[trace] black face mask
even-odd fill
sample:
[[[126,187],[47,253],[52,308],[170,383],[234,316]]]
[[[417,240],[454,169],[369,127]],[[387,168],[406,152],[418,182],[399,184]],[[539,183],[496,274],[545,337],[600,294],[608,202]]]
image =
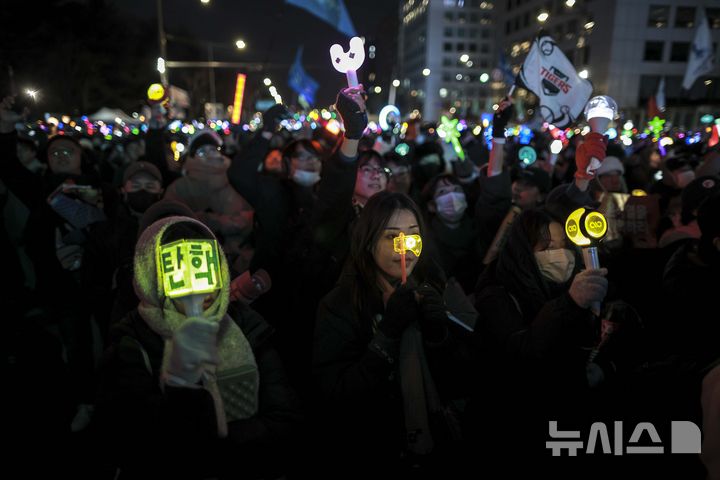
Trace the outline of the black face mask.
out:
[[[126,203],[134,212],[143,213],[151,206],[155,203],[160,200],[160,194],[148,192],[144,190],[140,190],[135,192],[126,193]]]

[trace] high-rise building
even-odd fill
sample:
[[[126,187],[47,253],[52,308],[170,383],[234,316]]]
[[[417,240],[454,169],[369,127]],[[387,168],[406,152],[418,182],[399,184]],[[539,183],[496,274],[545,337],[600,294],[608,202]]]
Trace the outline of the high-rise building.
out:
[[[399,7],[400,23],[398,49],[398,68],[400,83],[398,99],[403,108],[411,110],[417,109],[426,120],[435,121],[444,110],[463,116],[479,115],[491,100],[490,95],[489,77],[495,60],[493,17],[494,1],[474,0],[402,0]]]
[[[560,46],[580,73],[584,70],[594,86],[594,93],[611,95],[624,112],[637,118],[645,109],[648,99],[655,94],[662,78],[665,78],[665,95],[668,106],[681,106],[677,110],[683,114],[677,123],[694,124],[690,116],[700,106],[718,102],[720,98],[720,80],[718,76],[717,45],[720,41],[720,3],[700,0],[498,0],[496,7],[498,39],[511,64],[517,68],[522,63],[534,37],[541,28],[550,34]],[[696,81],[689,92],[682,91],[681,87],[690,49],[702,10],[707,16],[716,56],[716,69]]]

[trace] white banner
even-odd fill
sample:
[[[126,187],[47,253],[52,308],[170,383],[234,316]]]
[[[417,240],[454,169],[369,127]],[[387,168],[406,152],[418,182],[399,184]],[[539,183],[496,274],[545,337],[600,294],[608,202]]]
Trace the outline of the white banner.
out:
[[[712,41],[707,19],[704,13],[704,9],[700,8],[700,14],[701,18],[692,43],[690,47],[688,62],[682,85],[685,90],[690,90],[696,79],[712,71],[714,67],[714,54],[712,46]]]

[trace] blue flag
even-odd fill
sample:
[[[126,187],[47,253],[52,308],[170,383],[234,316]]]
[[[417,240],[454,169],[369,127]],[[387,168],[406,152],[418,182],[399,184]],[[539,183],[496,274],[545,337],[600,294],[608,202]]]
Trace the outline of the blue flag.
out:
[[[308,104],[314,104],[315,94],[318,88],[318,83],[306,73],[302,65],[302,60],[303,46],[300,46],[298,50],[293,64],[290,69],[288,83],[291,88],[299,95],[303,96]]]
[[[498,69],[502,72],[503,78],[506,85],[513,85],[515,81],[515,75],[514,75],[511,67],[508,63],[504,54],[500,53],[498,65]]]
[[[350,37],[358,36],[343,0],[286,0],[286,3],[293,5],[306,10],[312,14],[332,25],[339,31]]]

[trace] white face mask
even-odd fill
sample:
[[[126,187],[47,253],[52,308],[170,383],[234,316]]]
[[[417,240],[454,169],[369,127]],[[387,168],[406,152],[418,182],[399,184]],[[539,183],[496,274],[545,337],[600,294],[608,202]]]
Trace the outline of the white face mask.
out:
[[[310,187],[314,185],[320,181],[320,175],[318,172],[301,170],[296,170],[293,174],[293,179],[298,185],[306,187]]]
[[[534,253],[540,272],[546,279],[556,283],[564,283],[569,280],[572,275],[575,265],[575,257],[572,251],[564,248],[547,250]]]
[[[687,170],[672,174],[678,187],[682,189],[695,179],[695,172],[691,170]]]
[[[439,196],[435,198],[438,214],[444,219],[448,221],[455,222],[461,219],[467,207],[466,197],[464,193],[456,192],[451,192]]]

